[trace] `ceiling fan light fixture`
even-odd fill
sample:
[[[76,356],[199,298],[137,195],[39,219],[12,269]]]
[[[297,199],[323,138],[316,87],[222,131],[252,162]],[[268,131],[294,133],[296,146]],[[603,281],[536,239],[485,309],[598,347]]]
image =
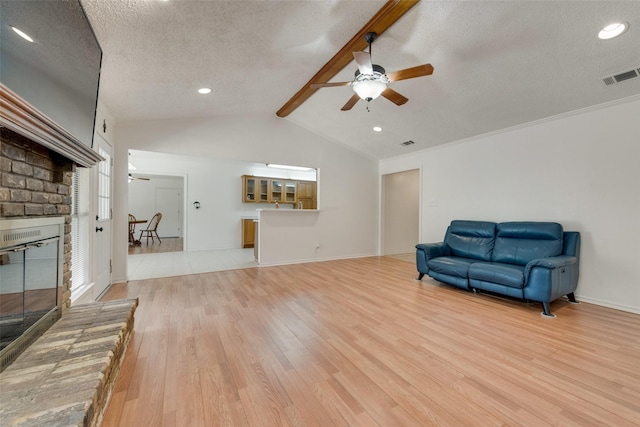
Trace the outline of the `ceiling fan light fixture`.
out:
[[[366,101],[370,101],[375,99],[379,97],[383,91],[387,88],[387,84],[383,80],[367,79],[363,79],[359,81],[355,81],[352,85],[353,89],[358,95],[362,99]]]
[[[354,80],[351,85],[353,89],[361,99],[368,102],[379,97],[383,91],[387,88],[387,84],[389,83],[389,79],[385,73],[385,69],[380,66],[376,64],[372,65],[373,70],[373,74],[362,74],[358,71],[356,71]]]

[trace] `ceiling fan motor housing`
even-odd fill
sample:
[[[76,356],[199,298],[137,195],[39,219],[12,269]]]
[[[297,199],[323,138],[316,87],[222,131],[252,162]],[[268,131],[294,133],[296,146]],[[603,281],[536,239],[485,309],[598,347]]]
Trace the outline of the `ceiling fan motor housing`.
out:
[[[373,74],[374,76],[378,74],[379,75],[385,75],[386,72],[384,68],[383,67],[376,64],[372,64]],[[354,75],[356,78],[361,74],[359,70],[360,69],[357,69],[354,74]]]

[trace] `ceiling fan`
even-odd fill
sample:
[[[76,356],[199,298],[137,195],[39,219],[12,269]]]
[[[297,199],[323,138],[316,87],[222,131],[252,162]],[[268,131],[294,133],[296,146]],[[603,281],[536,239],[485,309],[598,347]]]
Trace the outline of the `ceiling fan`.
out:
[[[128,175],[128,181],[130,182],[134,180],[140,180],[147,181],[151,179],[149,178],[143,177],[139,177],[133,176],[130,172]]]
[[[369,46],[369,52],[352,52],[359,69],[355,71],[355,77],[353,81],[349,82],[321,83],[310,84],[310,88],[315,88],[345,86],[352,86],[355,93],[340,110],[344,111],[348,111],[361,99],[369,102],[381,95],[392,102],[399,106],[407,102],[408,98],[395,91],[387,86],[389,83],[402,80],[430,75],[434,72],[432,64],[426,64],[393,72],[387,74],[385,70],[382,66],[372,63],[371,58],[371,45],[378,35],[374,32],[367,32],[364,37]]]

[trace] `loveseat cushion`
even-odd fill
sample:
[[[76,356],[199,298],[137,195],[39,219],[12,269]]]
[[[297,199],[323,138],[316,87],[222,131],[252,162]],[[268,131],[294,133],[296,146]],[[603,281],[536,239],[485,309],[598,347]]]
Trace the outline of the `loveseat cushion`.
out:
[[[532,260],[542,258],[556,256],[562,254],[563,242],[563,229],[561,225],[557,223],[547,222],[508,222],[497,224],[495,244],[492,255],[492,261],[502,263],[514,264],[523,266]]]
[[[427,265],[430,271],[450,276],[459,277],[464,279],[468,279],[468,272],[471,264],[478,261],[477,260],[465,258],[449,256],[439,257],[427,261]]]
[[[516,288],[523,288],[525,283],[524,276],[525,267],[523,266],[513,264],[489,263],[478,262],[471,265],[469,269],[469,279],[472,279],[495,283]]]
[[[445,244],[450,247],[452,255],[459,257],[487,261],[491,261],[494,244],[496,224],[492,222],[453,220],[448,228],[445,237]]]

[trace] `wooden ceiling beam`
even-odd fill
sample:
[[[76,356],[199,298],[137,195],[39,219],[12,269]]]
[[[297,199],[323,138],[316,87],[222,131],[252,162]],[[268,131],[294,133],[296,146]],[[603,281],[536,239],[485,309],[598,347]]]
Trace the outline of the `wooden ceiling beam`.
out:
[[[410,9],[421,0],[389,0],[353,38],[341,49],[288,101],[275,113],[279,117],[286,117],[308,99],[318,88],[311,88],[311,84],[318,83],[326,83],[336,75],[352,61],[354,51],[362,51],[366,49],[368,45],[364,38],[365,34],[372,31],[380,35],[385,31]]]

